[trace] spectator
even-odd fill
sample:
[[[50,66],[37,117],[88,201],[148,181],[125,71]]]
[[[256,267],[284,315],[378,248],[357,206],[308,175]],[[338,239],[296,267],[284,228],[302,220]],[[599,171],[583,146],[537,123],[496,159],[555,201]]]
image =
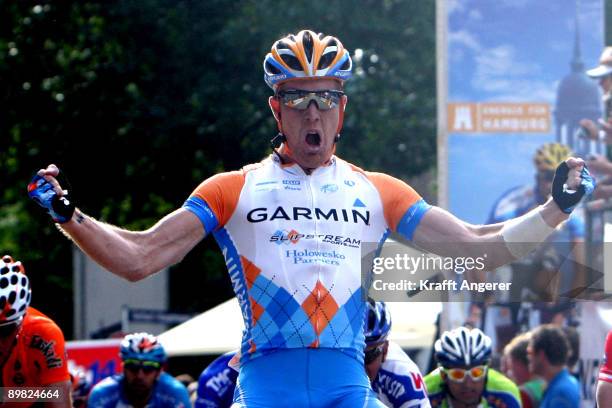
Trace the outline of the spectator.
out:
[[[560,327],[552,325],[542,325],[532,331],[528,347],[529,368],[532,374],[539,376],[548,383],[539,408],[579,408],[580,402],[580,394],[578,382],[568,371],[567,363],[570,352],[570,345],[563,331]]]
[[[527,350],[530,338],[530,333],[525,333],[517,336],[510,341],[504,349],[503,360],[505,364],[504,372],[510,379],[516,383],[519,388],[523,408],[537,408],[540,404],[546,383],[543,379],[537,377],[529,371],[529,362]]]

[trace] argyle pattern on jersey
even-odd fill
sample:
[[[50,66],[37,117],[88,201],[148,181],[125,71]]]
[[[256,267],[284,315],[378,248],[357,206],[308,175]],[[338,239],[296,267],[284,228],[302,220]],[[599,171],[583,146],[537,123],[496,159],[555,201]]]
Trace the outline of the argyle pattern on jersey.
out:
[[[360,290],[354,293],[345,304],[339,307],[330,291],[319,280],[309,295],[300,305],[295,299],[295,294],[290,294],[287,290],[276,285],[273,281],[261,275],[254,265],[243,258],[241,262],[246,278],[250,303],[253,312],[250,339],[243,347],[243,358],[253,357],[280,348],[311,347],[346,347],[359,349],[358,345],[363,342],[363,329],[365,309]]]

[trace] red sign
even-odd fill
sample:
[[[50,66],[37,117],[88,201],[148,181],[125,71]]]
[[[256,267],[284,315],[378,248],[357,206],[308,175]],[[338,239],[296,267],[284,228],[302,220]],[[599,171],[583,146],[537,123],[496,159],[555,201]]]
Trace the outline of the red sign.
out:
[[[120,372],[121,368],[121,361],[119,357],[119,346],[122,339],[108,339],[105,340],[70,341],[66,343],[66,347],[69,367],[71,371],[79,370],[85,372],[88,377],[92,379],[92,383],[95,384],[104,378]]]

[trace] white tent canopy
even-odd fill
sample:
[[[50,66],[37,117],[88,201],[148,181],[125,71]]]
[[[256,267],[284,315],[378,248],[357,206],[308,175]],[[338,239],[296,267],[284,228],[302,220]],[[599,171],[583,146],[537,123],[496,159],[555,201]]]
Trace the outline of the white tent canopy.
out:
[[[239,347],[244,326],[241,312],[237,300],[233,298],[163,333],[158,337],[170,356],[177,356],[211,354],[221,354]],[[386,303],[391,313],[393,325],[390,339],[397,342],[403,348],[426,348],[432,346],[434,340],[436,316],[441,310],[441,303],[409,302]]]

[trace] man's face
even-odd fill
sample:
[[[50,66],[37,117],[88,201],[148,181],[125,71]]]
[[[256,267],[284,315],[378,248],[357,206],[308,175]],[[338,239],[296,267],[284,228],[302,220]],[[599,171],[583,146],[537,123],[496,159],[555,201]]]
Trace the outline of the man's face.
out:
[[[0,326],[0,366],[4,364],[10,355],[13,346],[20,327],[22,323],[11,323],[11,324]]]
[[[543,350],[535,350],[532,343],[530,343],[527,350],[529,365],[528,367],[530,372],[535,375],[541,375],[542,373],[545,356]]]
[[[161,372],[161,367],[158,363],[135,360],[125,360],[123,365],[126,384],[126,392],[133,397],[140,400],[148,397],[152,390]]]
[[[334,139],[337,133],[340,117],[340,110],[346,101],[346,97],[342,95],[340,104],[332,109],[324,110],[318,108],[316,102],[312,101],[305,110],[288,107],[281,100],[280,107],[280,121],[282,130],[286,137],[290,155],[292,159],[305,169],[314,169],[323,165],[328,162],[334,150]],[[306,79],[289,81],[281,85],[277,91],[300,90],[309,91],[340,90],[339,82],[329,79]]]
[[[520,385],[530,380],[531,377],[528,366],[522,362],[510,356],[507,356],[506,361],[507,366],[506,375],[511,379],[518,385]]]
[[[370,380],[370,382],[374,382],[383,362],[385,361],[388,350],[388,341],[366,347],[365,352],[365,364],[366,372]]]
[[[449,390],[451,395],[458,401],[467,405],[477,405],[481,399],[485,387],[486,377],[486,370],[481,377],[475,380],[471,376],[466,374],[462,381],[453,380],[450,375],[443,372],[442,377]],[[474,369],[473,367],[462,367],[461,369],[467,370]]]

